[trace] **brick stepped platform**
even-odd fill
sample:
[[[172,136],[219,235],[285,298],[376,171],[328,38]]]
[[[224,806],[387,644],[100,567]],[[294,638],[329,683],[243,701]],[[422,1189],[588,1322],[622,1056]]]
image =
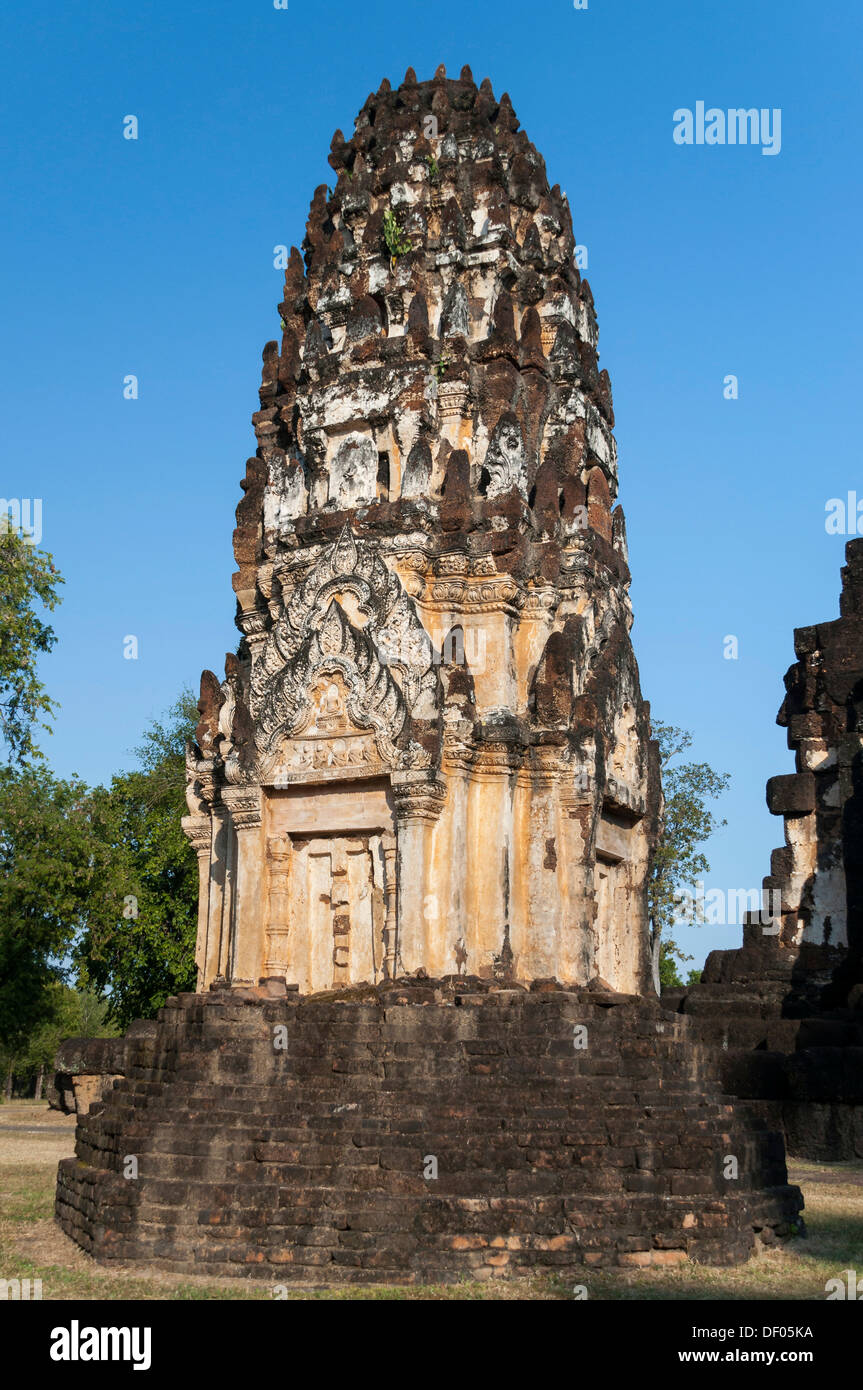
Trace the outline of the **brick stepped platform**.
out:
[[[172,999],[154,1022],[134,1024],[125,1041],[125,1074],[78,1123],[76,1155],[60,1164],[55,1213],[63,1229],[98,1259],[141,1260],[172,1270],[312,1283],[437,1280],[620,1265],[737,1262],[791,1230],[803,1202],[797,1189],[788,1186],[782,1141],[761,1123],[739,1117],[702,1068],[702,1050],[690,1043],[688,1021],[651,1001],[590,990],[498,988],[477,980],[451,979],[355,989],[339,995],[268,997],[265,990],[220,990]],[[736,1180],[722,1176],[728,1154],[740,1165]]]

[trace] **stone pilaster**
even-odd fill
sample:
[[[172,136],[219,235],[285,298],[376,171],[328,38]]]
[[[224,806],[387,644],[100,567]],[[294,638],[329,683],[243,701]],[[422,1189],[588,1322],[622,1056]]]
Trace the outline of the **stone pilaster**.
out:
[[[398,917],[398,872],[397,865],[398,857],[396,835],[386,834],[381,837],[381,845],[384,861],[385,922],[384,931],[384,949],[383,968],[384,978],[393,979],[397,972],[397,959],[398,937],[397,927]]]
[[[236,785],[224,788],[223,800],[228,810],[233,828],[235,852],[229,959],[229,979],[233,985],[256,985],[262,973],[263,939],[261,907],[264,893],[264,848],[262,838],[262,804],[260,787]]]
[[[441,812],[445,796],[445,784],[423,777],[414,779],[409,777],[393,779],[396,818],[397,940],[394,960],[396,974],[411,973],[425,965],[425,929],[424,896],[427,881],[426,864],[430,854],[431,831]]]
[[[290,926],[289,908],[291,857],[291,841],[288,835],[268,836],[267,843],[267,861],[269,880],[268,912],[264,971],[265,976],[285,978],[288,970]]]
[[[213,828],[211,814],[182,817],[181,826],[197,855],[199,875],[198,920],[195,960],[197,969],[197,988],[201,991],[205,986],[209,945],[210,915],[210,886]]]

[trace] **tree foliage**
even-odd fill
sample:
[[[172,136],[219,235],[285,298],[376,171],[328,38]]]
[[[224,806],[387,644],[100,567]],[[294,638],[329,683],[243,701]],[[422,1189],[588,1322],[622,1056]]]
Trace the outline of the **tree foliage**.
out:
[[[197,859],[182,830],[180,820],[185,811],[185,741],[192,735],[198,716],[193,694],[186,689],[161,721],[152,722],[136,751],[140,768],[114,777],[109,788],[96,788],[90,796],[94,838],[93,884],[86,925],[75,952],[80,980],[109,997],[111,1018],[124,1028],[136,1017],[151,1017],[171,994],[194,988],[198,884]]]
[[[52,1075],[57,1050],[64,1039],[72,1037],[114,1037],[118,1030],[108,1017],[108,1003],[89,989],[78,990],[56,981],[48,986],[45,1014],[16,1052],[0,1051],[0,1070],[10,1090],[13,1077],[19,1090],[26,1084],[28,1094],[35,1094],[36,1100],[41,1098],[41,1084],[45,1076]]]
[[[56,641],[54,630],[41,619],[36,609],[37,603],[51,612],[59,602],[58,587],[63,581],[50,554],[37,549],[12,528],[7,516],[0,519],[0,732],[7,746],[11,761],[20,764],[42,756],[33,738],[36,727],[50,731],[48,720],[56,707],[37,675],[38,655],[51,651]]]
[[[114,776],[110,786],[88,790],[77,778],[65,782],[51,776],[34,741],[37,728],[46,728],[55,706],[37,676],[37,657],[53,648],[57,637],[36,609],[54,610],[62,580],[50,555],[39,550],[0,517],[0,737],[6,745],[8,765],[0,765],[0,1048],[10,1061],[30,1046],[49,1049],[63,979],[76,967],[81,985],[107,997],[112,1020],[124,1026],[139,1015],[151,1016],[170,993],[193,987],[198,863],[179,825],[185,809],[185,742],[198,722],[194,696],[186,689],[163,719],[145,730],[135,771]]]
[[[51,986],[63,976],[63,961],[84,921],[91,878],[92,842],[87,790],[80,780],[58,781],[41,763],[16,767],[0,767],[0,1045],[8,1052],[18,1052],[36,1027],[51,1015]]]
[[[725,792],[730,779],[728,774],[715,772],[707,763],[675,763],[676,759],[692,745],[692,734],[677,727],[654,722],[651,733],[659,743],[664,799],[664,807],[658,842],[652,861],[648,885],[648,902],[654,986],[660,992],[663,972],[677,974],[673,958],[687,959],[667,934],[675,922],[695,920],[692,900],[681,891],[695,884],[696,880],[709,871],[709,863],[700,847],[724,821],[718,819],[708,804]]]
[[[692,957],[683,953],[673,940],[667,939],[662,941],[660,946],[659,977],[661,990],[691,986],[699,982],[701,978],[702,971],[698,969],[690,969],[687,973],[686,980],[682,979],[678,970],[678,961],[690,961]]]
[[[34,1071],[44,1067],[47,1071],[52,1067],[58,1047],[64,1039],[73,1037],[80,1038],[116,1036],[119,1030],[109,1017],[109,1004],[89,988],[77,989],[58,982],[50,990],[50,1011],[47,1017],[33,1032],[28,1040],[21,1061],[22,1069]]]
[[[683,983],[678,970],[678,960],[683,958],[683,953],[676,947],[674,942],[669,940],[663,940],[660,945],[659,964],[659,981],[661,990],[682,987]]]

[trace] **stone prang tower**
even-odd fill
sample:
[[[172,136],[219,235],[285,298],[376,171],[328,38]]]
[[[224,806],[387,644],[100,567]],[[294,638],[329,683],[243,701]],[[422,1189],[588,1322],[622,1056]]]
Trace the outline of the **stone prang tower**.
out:
[[[304,244],[286,267],[281,340],[265,347],[257,457],[249,460],[235,538],[239,652],[228,657],[224,681],[203,673],[197,746],[190,753],[187,832],[200,858],[199,987],[281,976],[305,992],[426,972],[525,981],[551,977],[581,985],[598,976],[617,989],[637,993],[649,984],[644,886],[659,797],[658,769],[630,639],[629,575],[608,374],[599,370],[593,296],[577,268],[569,205],[504,98],[498,103],[487,80],[477,90],[467,69],[453,82],[440,69],[432,82],[384,86],[363,107],[350,142],[336,131],[330,157],[337,182],[314,193]]]
[[[658,766],[629,637],[628,573],[607,376],[598,370],[592,296],[575,267],[569,209],[503,97],[439,70],[432,82],[384,86],[363,107],[353,140],[333,139],[334,190],[315,193],[304,248],[287,265],[282,341],[265,348],[257,456],[249,462],[236,534],[239,647],[222,680],[203,674],[196,744],[189,750],[186,830],[200,857],[199,992],[170,999],[155,1019],[61,1057],[59,1089],[81,1112],[74,1157],[60,1163],[56,1211],[61,1227],[100,1259],[141,1259],[182,1270],[305,1282],[409,1281],[739,1260],[793,1229],[802,1198],[788,1183],[781,1139],[731,1108],[683,1016],[665,1012],[648,985],[645,884],[659,808]]]

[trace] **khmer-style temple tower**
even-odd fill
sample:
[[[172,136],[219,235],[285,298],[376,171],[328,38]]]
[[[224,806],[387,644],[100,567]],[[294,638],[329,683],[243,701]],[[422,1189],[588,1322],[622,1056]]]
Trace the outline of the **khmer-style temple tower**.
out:
[[[425,972],[584,983],[598,975],[619,990],[638,991],[648,985],[645,879],[659,796],[657,765],[630,639],[629,575],[608,374],[598,368],[596,316],[589,286],[576,269],[570,207],[504,97],[498,104],[487,80],[477,90],[467,69],[453,82],[440,70],[431,82],[382,88],[364,104],[351,141],[336,132],[330,157],[337,183],[314,193],[302,255],[294,248],[285,275],[281,341],[265,347],[257,456],[249,461],[235,535],[238,654],[228,656],[224,681],[203,673],[197,746],[190,752],[187,831],[200,859],[199,986],[280,976],[308,991]]]
[[[304,1282],[411,1281],[738,1260],[795,1230],[801,1194],[788,1185],[782,1143],[764,1124],[732,1111],[706,1049],[691,1046],[690,1020],[664,1011],[649,984],[644,890],[660,799],[657,761],[630,640],[629,582],[608,380],[598,369],[593,301],[575,266],[569,209],[503,97],[439,70],[432,82],[384,86],[362,108],[353,140],[333,139],[334,190],[315,193],[304,248],[287,265],[282,342],[265,347],[257,457],[249,461],[236,534],[239,652],[228,657],[224,682],[204,673],[184,826],[200,857],[199,991],[178,996],[119,1039],[63,1049],[57,1085],[62,1104],[80,1109],[75,1156],[60,1163],[55,1211],[62,1228],[99,1259],[142,1259],[171,1269]]]

